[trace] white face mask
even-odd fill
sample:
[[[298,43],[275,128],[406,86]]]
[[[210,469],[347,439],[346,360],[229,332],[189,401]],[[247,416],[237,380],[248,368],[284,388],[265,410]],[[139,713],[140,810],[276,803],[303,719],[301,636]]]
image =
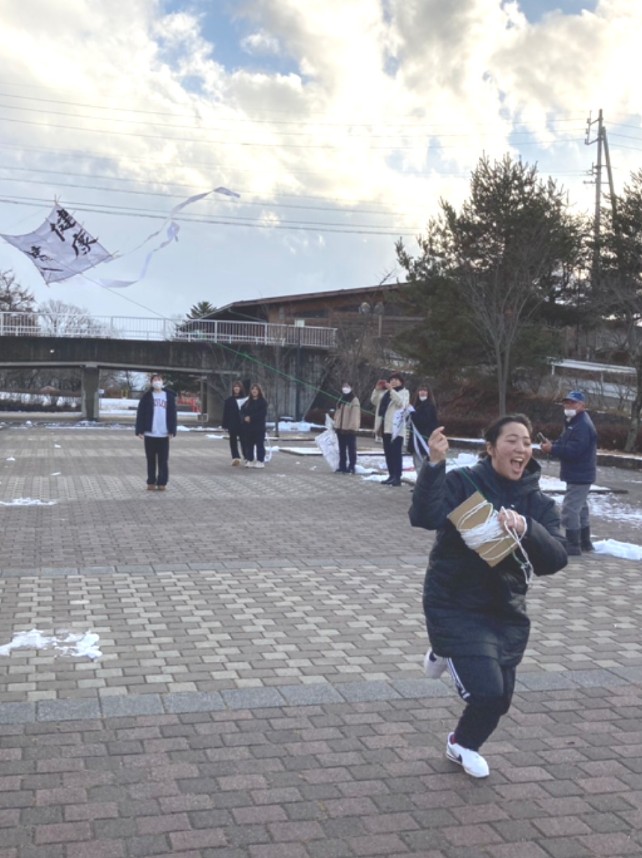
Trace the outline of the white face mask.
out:
[[[425,394],[419,394],[419,397],[418,397],[420,401],[426,401],[428,398],[429,397]]]
[[[576,414],[576,410],[571,408],[565,408],[564,410],[564,414],[566,418],[571,418],[575,416]]]
[[[163,382],[160,380],[154,380],[152,383],[152,388],[155,390],[162,390],[163,386]]]
[[[345,394],[349,394],[351,391],[351,387],[347,386],[343,386],[345,387],[342,387],[342,393]]]

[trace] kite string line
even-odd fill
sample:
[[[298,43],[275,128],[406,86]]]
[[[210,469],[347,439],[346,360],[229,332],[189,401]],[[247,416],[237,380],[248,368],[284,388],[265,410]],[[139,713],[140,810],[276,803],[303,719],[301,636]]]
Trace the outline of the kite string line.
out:
[[[518,534],[515,524],[499,525],[499,514],[488,500],[483,500],[466,512],[460,521],[460,528],[469,519],[481,511],[486,511],[486,518],[479,525],[463,530],[458,529],[466,545],[477,552],[484,544],[501,542],[508,535],[513,541],[514,545],[512,553],[520,567],[527,585],[531,582],[533,574],[533,567],[529,557],[522,543],[526,530],[522,534]],[[478,553],[488,562],[496,557],[490,544],[487,549]],[[499,511],[506,514],[519,515],[512,510],[508,510],[502,506]]]

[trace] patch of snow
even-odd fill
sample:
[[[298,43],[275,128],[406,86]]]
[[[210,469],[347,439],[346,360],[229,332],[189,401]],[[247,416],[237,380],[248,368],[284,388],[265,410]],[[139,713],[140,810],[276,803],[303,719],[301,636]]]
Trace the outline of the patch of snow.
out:
[[[58,502],[54,500],[50,501],[43,501],[38,499],[24,498],[19,498],[9,501],[0,501],[0,506],[12,507],[15,506],[52,506]]]
[[[642,560],[642,547],[634,544],[621,542],[611,539],[594,541],[594,548],[596,553],[610,555],[626,559],[638,560]]]
[[[641,520],[641,515],[639,510],[627,504],[624,504],[611,498],[597,496],[595,497],[589,497],[589,506],[591,513],[597,517],[608,519],[625,523],[632,523],[639,524]]]
[[[60,630],[54,635],[47,635],[37,629],[26,631],[17,632],[9,643],[0,647],[0,656],[9,656],[13,650],[21,649],[52,650],[56,653],[65,656],[87,657],[92,660],[100,658],[102,653],[98,646],[99,636],[92,632],[76,633],[66,630]]]

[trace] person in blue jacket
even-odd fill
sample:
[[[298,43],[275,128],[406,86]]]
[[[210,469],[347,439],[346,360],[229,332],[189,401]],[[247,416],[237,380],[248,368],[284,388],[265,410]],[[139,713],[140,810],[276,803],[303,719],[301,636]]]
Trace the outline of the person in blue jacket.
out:
[[[478,751],[510,708],[518,665],[522,659],[529,639],[530,623],[526,609],[526,596],[532,577],[554,574],[568,564],[565,544],[554,500],[543,493],[539,487],[540,465],[532,456],[531,423],[524,414],[512,414],[497,419],[485,432],[486,454],[475,466],[446,470],[448,443],[443,426],[437,427],[428,439],[430,458],[424,462],[418,476],[409,513],[411,525],[437,531],[424,582],[423,605],[430,646],[423,663],[428,678],[436,678],[448,668],[466,708],[453,731],[447,737],[446,756],[473,777],[481,778],[489,776],[489,764]],[[465,528],[456,511],[464,503],[477,508],[475,527]],[[448,515],[454,512],[459,528]]]
[[[561,511],[562,523],[566,530],[567,547],[568,555],[579,556],[583,551],[590,552],[594,550],[591,540],[589,509],[587,500],[591,485],[596,480],[597,452],[597,431],[586,409],[586,399],[583,392],[575,390],[568,393],[562,401],[565,419],[565,430],[558,440],[554,442],[547,440],[541,443],[542,451],[561,461],[560,479],[567,484]]]
[[[164,381],[161,374],[153,374],[150,379],[151,388],[140,399],[137,410],[135,429],[136,436],[144,440],[147,463],[147,490],[165,490],[169,479],[169,470],[168,466],[170,437],[176,437],[177,427],[177,417],[176,398],[174,392],[164,389]]]

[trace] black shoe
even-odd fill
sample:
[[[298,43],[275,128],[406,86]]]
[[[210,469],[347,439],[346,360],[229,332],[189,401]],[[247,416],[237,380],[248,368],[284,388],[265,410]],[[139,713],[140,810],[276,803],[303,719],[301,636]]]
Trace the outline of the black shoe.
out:
[[[381,482],[381,485],[390,485],[393,483],[393,479],[394,478],[390,477],[385,480]]]
[[[340,468],[339,468],[335,470],[334,473],[347,473],[347,471]]]
[[[400,487],[401,485],[402,484],[400,479],[395,479],[391,481],[390,484],[393,487]]]
[[[588,526],[581,528],[580,533],[580,545],[582,552],[586,552],[589,553],[595,551],[591,538],[590,526]]]
[[[567,529],[565,534],[566,538],[566,548],[568,556],[581,556],[582,553],[580,543],[580,530],[571,530]]]

